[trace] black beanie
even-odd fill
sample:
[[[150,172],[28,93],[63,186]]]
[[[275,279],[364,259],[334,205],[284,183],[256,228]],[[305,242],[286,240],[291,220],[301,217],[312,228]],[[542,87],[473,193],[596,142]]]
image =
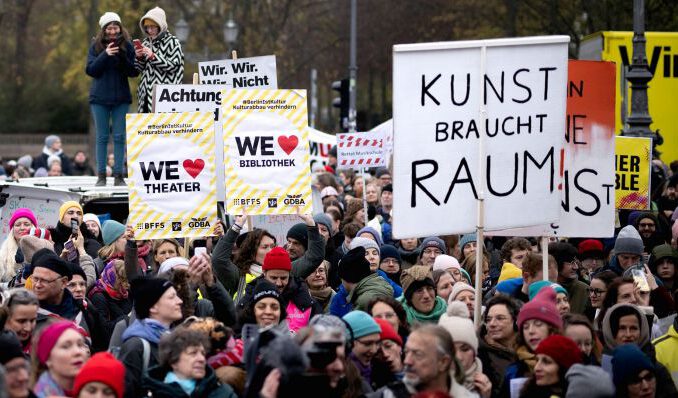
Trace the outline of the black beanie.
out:
[[[304,223],[299,223],[292,226],[287,233],[286,237],[294,239],[300,242],[306,250],[308,247],[308,226]]]
[[[0,332],[0,364],[3,365],[16,358],[25,358],[22,348],[21,344],[16,335],[10,331],[6,330]]]
[[[84,271],[80,265],[72,262],[68,262],[69,266],[71,269],[72,276],[79,275],[86,281],[87,281],[87,277]]]
[[[426,278],[422,280],[416,280],[412,282],[404,292],[404,296],[408,304],[412,305],[411,299],[414,293],[422,287],[427,286],[431,286],[435,291],[436,287],[433,280],[429,278]]]
[[[257,302],[264,298],[274,298],[279,301],[281,301],[280,295],[277,288],[274,284],[267,280],[262,278],[257,283],[255,287],[252,302],[253,306]]]
[[[157,303],[162,295],[170,288],[173,287],[171,282],[165,279],[150,277],[146,277],[142,276],[132,280],[131,283],[131,289],[134,302],[134,310],[138,319],[143,319],[148,318],[151,307]]]
[[[345,254],[340,261],[338,272],[341,279],[351,283],[357,283],[364,278],[368,276],[372,273],[370,269],[370,264],[365,257],[366,250],[362,246],[358,246]]]
[[[61,276],[66,276],[70,280],[73,274],[72,266],[65,260],[57,256],[55,252],[47,248],[45,248],[38,251],[33,255],[32,262],[32,266],[33,270],[38,267],[46,268],[55,272]]]
[[[387,184],[383,186],[381,192],[387,191],[392,193],[393,191],[392,184]]]

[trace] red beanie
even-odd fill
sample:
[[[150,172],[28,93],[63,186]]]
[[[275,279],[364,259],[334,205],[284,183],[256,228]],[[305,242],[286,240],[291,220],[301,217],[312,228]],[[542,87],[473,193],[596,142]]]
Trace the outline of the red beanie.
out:
[[[266,255],[264,259],[262,269],[263,271],[272,270],[278,270],[291,271],[291,261],[289,255],[286,250],[281,247],[276,247],[269,251]]]
[[[556,294],[555,289],[541,289],[535,297],[521,308],[519,313],[517,322],[520,329],[522,329],[524,323],[528,320],[533,319],[537,319],[549,324],[559,329],[562,329],[562,319],[556,306]]]
[[[584,362],[583,361],[583,356],[577,344],[569,338],[561,335],[552,335],[541,341],[535,351],[536,354],[543,354],[552,358],[559,366],[564,374],[572,365]]]
[[[602,258],[604,253],[603,252],[603,244],[599,240],[593,239],[588,239],[579,243],[578,248],[578,252],[581,257],[582,255],[584,259],[589,258]]]
[[[82,388],[87,384],[91,382],[99,382],[108,386],[114,390],[117,398],[122,398],[124,393],[125,377],[125,366],[111,354],[107,352],[100,352],[91,357],[84,365],[76,377],[74,383],[74,395],[78,396]]]
[[[373,318],[381,328],[380,340],[389,340],[393,341],[402,347],[403,343],[402,339],[397,333],[389,322],[383,319],[379,318]]]

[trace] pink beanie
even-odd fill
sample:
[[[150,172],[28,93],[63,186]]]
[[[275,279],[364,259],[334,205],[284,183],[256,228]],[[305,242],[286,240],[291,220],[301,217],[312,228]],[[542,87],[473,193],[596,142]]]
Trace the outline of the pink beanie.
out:
[[[66,330],[71,329],[81,333],[81,329],[71,321],[60,321],[47,326],[40,335],[36,352],[38,358],[41,364],[45,364],[49,357],[51,351],[59,338]]]
[[[36,218],[34,214],[30,209],[26,208],[18,208],[12,215],[10,219],[9,226],[10,230],[14,225],[15,221],[21,218],[26,218],[30,220],[33,225],[37,227],[38,225]]]
[[[528,320],[533,319],[537,319],[549,324],[559,329],[562,329],[562,319],[556,306],[556,293],[554,289],[541,289],[534,298],[524,305],[520,310],[517,321],[519,329],[522,329],[523,324]]]
[[[460,269],[461,267],[458,260],[454,257],[448,255],[442,254],[436,257],[433,264],[432,271],[441,270],[446,270],[451,268],[455,268]]]

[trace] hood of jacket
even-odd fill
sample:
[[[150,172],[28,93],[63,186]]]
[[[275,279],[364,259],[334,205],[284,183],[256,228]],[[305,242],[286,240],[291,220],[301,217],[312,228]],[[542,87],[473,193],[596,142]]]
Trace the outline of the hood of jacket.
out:
[[[348,295],[347,300],[350,304],[356,299],[363,294],[368,294],[376,296],[380,295],[393,297],[393,292],[390,284],[376,273],[373,273],[359,281]]]
[[[609,308],[605,314],[602,324],[602,331],[605,347],[611,350],[620,345],[616,341],[611,329],[611,316],[622,307],[630,307],[637,313],[640,320],[640,337],[637,345],[642,348],[650,342],[650,332],[646,315],[636,306],[630,304],[620,303]]]
[[[167,31],[168,27],[166,20],[166,15],[164,10],[159,7],[155,7],[147,12],[144,16],[140,19],[139,24],[141,31],[145,33],[143,22],[146,19],[150,19],[156,23],[160,28],[160,33]]]

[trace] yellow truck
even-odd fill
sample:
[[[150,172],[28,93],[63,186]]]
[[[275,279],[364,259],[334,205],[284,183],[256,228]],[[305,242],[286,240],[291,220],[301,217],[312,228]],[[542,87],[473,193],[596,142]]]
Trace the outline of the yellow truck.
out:
[[[650,70],[653,74],[653,79],[648,83],[649,87],[648,92],[649,112],[653,122],[649,128],[659,131],[664,140],[663,145],[656,147],[661,153],[661,159],[667,163],[678,159],[678,32],[646,32],[646,54]],[[630,112],[631,92],[628,82],[624,78],[626,66],[630,64],[633,56],[632,40],[633,32],[604,31],[595,33],[584,38],[580,46],[578,58],[585,60],[598,60],[615,62],[617,66],[616,123],[615,130],[619,135],[625,124],[625,119]]]

